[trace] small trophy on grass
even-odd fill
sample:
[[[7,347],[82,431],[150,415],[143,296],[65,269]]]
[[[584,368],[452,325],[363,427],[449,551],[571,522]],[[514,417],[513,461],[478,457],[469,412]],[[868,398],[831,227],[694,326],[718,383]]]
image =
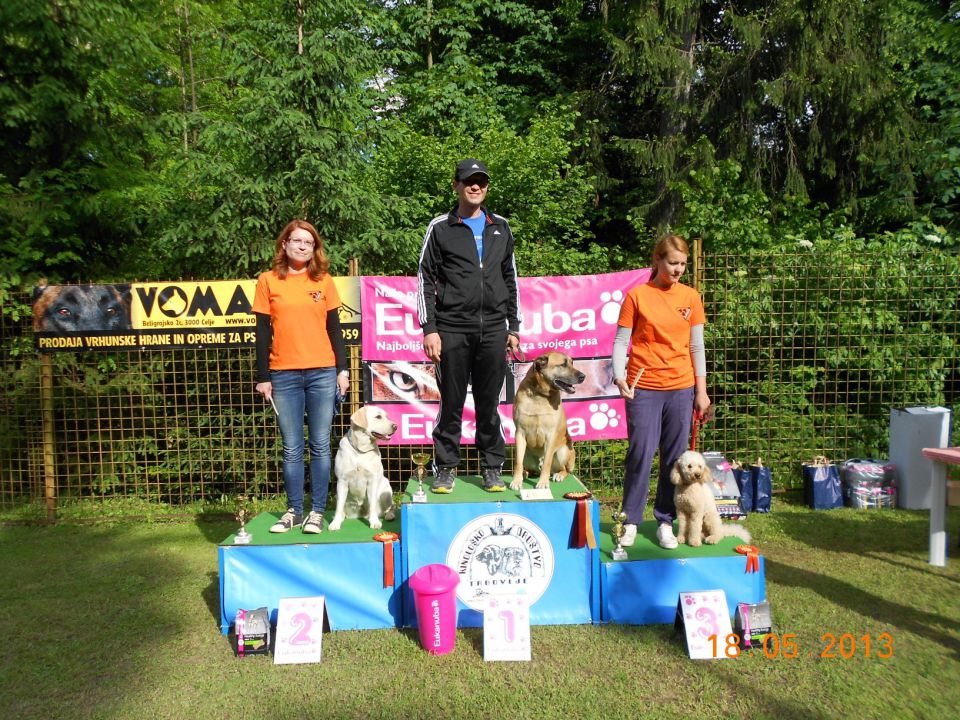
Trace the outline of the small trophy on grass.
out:
[[[627,519],[627,516],[620,507],[612,513],[612,517],[614,524],[611,531],[612,535],[616,542],[616,546],[610,555],[614,561],[621,561],[627,559],[627,554],[621,545],[621,541],[625,533],[624,521]]]
[[[418,483],[418,489],[412,496],[412,502],[417,503],[427,503],[427,497],[423,487],[423,480],[426,473],[424,466],[431,457],[431,453],[421,452],[411,452],[411,459],[416,466],[415,471]]]
[[[235,516],[241,526],[239,532],[236,533],[234,541],[235,544],[250,544],[253,535],[246,530],[245,525],[250,516],[250,512],[247,506],[247,497],[242,494],[237,496],[236,501],[236,511]]]

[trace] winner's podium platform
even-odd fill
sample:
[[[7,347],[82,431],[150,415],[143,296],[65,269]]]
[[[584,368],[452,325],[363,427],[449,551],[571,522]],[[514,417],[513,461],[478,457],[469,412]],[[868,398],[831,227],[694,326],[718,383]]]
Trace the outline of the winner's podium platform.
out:
[[[399,625],[402,618],[400,586],[400,542],[394,541],[390,548],[393,559],[393,587],[384,587],[385,544],[374,539],[375,534],[386,531],[400,532],[400,520],[384,521],[381,530],[372,530],[365,520],[346,519],[339,531],[330,532],[327,525],[320,535],[303,534],[298,526],[286,533],[270,534],[269,528],[281,514],[264,512],[245,525],[253,537],[249,545],[235,545],[233,535],[225,539],[218,549],[221,613],[221,631],[227,635],[239,608],[250,609],[266,606],[271,614],[271,623],[275,624],[280,598],[324,596],[330,630],[391,628]]]
[[[508,488],[500,493],[486,493],[478,476],[458,476],[452,494],[435,494],[429,491],[429,477],[424,481],[427,503],[406,502],[418,488],[416,480],[410,480],[401,509],[404,579],[426,564],[445,563],[461,576],[457,589],[458,627],[482,626],[486,600],[497,595],[523,595],[529,604],[531,625],[591,623],[599,618],[600,578],[598,549],[591,550],[588,544],[577,547],[586,530],[583,522],[589,522],[593,537],[599,542],[598,503],[592,498],[582,500],[564,499],[564,493],[586,491],[574,475],[549,486],[552,500],[522,500],[519,492],[509,489],[510,476],[503,476]],[[417,625],[412,592],[405,583],[404,621],[407,626]],[[527,480],[523,488],[532,489],[536,480]]]
[[[639,523],[635,545],[625,548],[628,560],[613,561],[611,555],[615,544],[611,535],[611,524],[605,523],[601,526],[600,544],[602,583],[602,618],[604,622],[641,625],[674,622],[679,592],[719,589],[724,590],[731,615],[739,603],[757,603],[765,599],[765,565],[763,556],[759,556],[759,568],[747,573],[748,559],[734,550],[742,541],[736,538],[726,538],[716,545],[704,545],[696,549],[683,544],[672,550],[661,548],[656,539],[657,521]]]

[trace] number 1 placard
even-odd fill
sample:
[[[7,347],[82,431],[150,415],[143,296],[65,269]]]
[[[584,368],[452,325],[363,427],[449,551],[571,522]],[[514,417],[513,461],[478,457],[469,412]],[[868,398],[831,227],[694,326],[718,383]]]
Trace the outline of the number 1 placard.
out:
[[[316,597],[284,598],[280,600],[277,619],[276,642],[274,657],[274,664],[316,663],[321,661],[322,647],[322,637],[325,596]]]
[[[484,610],[484,661],[527,661],[531,660],[530,635],[530,619],[527,599],[521,595],[513,597],[488,597]]]

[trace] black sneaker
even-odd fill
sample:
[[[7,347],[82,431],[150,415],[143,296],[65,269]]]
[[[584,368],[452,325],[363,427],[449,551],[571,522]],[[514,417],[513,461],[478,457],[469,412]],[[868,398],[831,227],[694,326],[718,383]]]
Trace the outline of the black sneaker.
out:
[[[304,520],[302,526],[302,532],[305,534],[320,534],[323,530],[323,514],[317,511],[311,511]]]
[[[285,533],[292,529],[293,526],[301,524],[302,518],[301,514],[296,513],[293,508],[289,508],[275,524],[270,527],[269,532],[274,533]]]
[[[432,493],[447,494],[452,492],[455,482],[454,468],[439,468],[432,482],[431,489]]]
[[[483,487],[488,492],[501,492],[505,491],[505,485],[501,478],[501,470],[497,468],[487,467],[482,469],[483,479]]]

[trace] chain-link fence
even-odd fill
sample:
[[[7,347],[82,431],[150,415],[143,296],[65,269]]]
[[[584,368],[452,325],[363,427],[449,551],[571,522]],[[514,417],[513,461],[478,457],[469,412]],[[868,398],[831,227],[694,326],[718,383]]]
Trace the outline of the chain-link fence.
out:
[[[958,360],[960,269],[957,256],[944,253],[905,254],[890,250],[854,258],[839,252],[807,251],[796,254],[771,253],[697,258],[695,278],[704,295],[707,312],[708,389],[717,408],[716,420],[701,431],[697,447],[722,451],[729,459],[770,465],[778,488],[800,484],[799,463],[821,454],[833,459],[886,456],[890,409],[916,405],[944,405],[957,411],[960,400],[960,364]],[[5,519],[46,519],[73,507],[108,508],[111,514],[139,514],[145,506],[181,513],[241,493],[261,497],[283,495],[278,431],[272,411],[253,390],[253,349],[164,350],[38,355],[33,347],[27,296],[9,302],[0,315],[0,509]],[[618,497],[625,442],[578,442],[578,475],[602,497]],[[397,490],[411,473],[410,445],[382,448],[386,474]],[[361,401],[358,382],[334,426],[334,441],[346,430],[349,414]],[[470,445],[462,473],[479,473],[478,456]],[[359,348],[351,348],[352,376],[361,378]]]

